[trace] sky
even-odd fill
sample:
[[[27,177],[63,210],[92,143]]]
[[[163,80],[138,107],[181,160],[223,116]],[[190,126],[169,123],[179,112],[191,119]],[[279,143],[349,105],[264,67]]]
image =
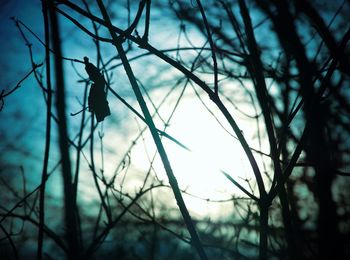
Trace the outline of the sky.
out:
[[[137,78],[151,113],[159,112],[154,118],[156,126],[163,130],[166,121],[171,117],[165,131],[190,149],[187,150],[166,138],[162,139],[175,175],[182,190],[187,205],[192,216],[208,220],[223,219],[235,220],[239,218],[239,208],[234,205],[233,197],[248,197],[221,174],[226,172],[245,188],[253,191],[255,196],[259,196],[251,167],[241,146],[228,123],[205,93],[196,84],[189,84],[183,75],[155,56],[146,55],[141,58],[133,59],[146,52],[135,45],[126,55],[132,59],[131,66]],[[14,93],[4,99],[4,108],[0,113],[0,178],[22,195],[24,185],[29,192],[40,184],[45,140],[45,123],[46,107],[42,91],[31,74]],[[135,196],[144,182],[145,176],[151,171],[151,176],[147,183],[159,181],[167,184],[168,180],[151,135],[146,129],[141,136],[139,132],[147,126],[112,94],[107,93],[111,114],[95,130],[95,164],[98,173],[111,180],[116,173],[115,186]],[[0,2],[0,91],[10,91],[31,69],[28,47],[11,17],[18,19],[27,25],[40,39],[44,38],[40,0],[11,0]],[[255,110],[245,90],[233,79],[220,78],[220,90],[235,101],[231,103],[222,95],[222,99],[251,147],[268,154],[269,149],[261,120],[249,119],[245,114],[254,116],[260,112]],[[208,43],[198,31],[186,24],[186,32],[179,33],[180,21],[173,19],[172,14],[154,9],[149,40],[152,45],[161,50],[193,45],[201,47]],[[71,139],[78,134],[82,114],[75,116],[68,115],[82,109],[84,85],[80,80],[88,78],[83,64],[64,61],[68,128]],[[92,63],[96,64],[96,53],[93,41],[70,22],[59,15],[63,52],[64,57],[82,60],[87,55]],[[98,212],[98,198],[90,167],[89,143],[81,153],[80,181],[78,188],[78,202],[86,211],[86,215]],[[54,171],[47,183],[50,207],[62,206],[63,198],[62,176],[59,170],[53,171],[60,159],[56,123],[52,121],[53,125],[49,166],[49,172]],[[132,107],[141,113],[128,79],[119,59],[115,58],[110,65],[111,88],[124,98]],[[263,59],[267,66],[275,66],[277,53],[281,51],[275,38],[271,37],[271,29],[269,25],[256,28],[257,40],[263,49],[270,46],[274,50],[263,52]],[[302,182],[294,187],[302,203],[298,212],[303,220],[316,215],[317,204],[307,185]],[[170,188],[160,188],[155,194],[159,207],[178,209]],[[38,64],[44,62],[44,47],[29,31],[21,27],[32,46],[34,62]],[[193,51],[167,52],[173,59],[177,58],[190,66],[197,53]],[[105,62],[116,55],[115,47],[101,42],[102,55]],[[253,153],[262,172],[273,172],[266,157]],[[213,76],[202,72],[198,64],[195,73],[210,86],[213,86]],[[115,24],[126,26],[127,15],[123,8],[114,17]],[[298,122],[304,125],[303,114],[299,113],[293,128],[301,133]],[[279,87],[266,81],[272,96],[280,93]],[[74,171],[77,154],[75,149],[69,149]],[[8,192],[0,199],[0,204],[10,203],[14,201],[6,200],[12,193]],[[91,30],[90,21],[84,21],[80,15],[73,16]],[[90,120],[83,133],[83,140],[90,135]],[[245,87],[255,93],[251,82],[244,81]],[[265,18],[252,16],[255,24]],[[101,29],[101,36],[109,37],[108,31]],[[211,61],[209,51],[201,55]],[[265,178],[266,191],[272,181]],[[138,30],[142,36],[143,27],[142,19]],[[306,31],[305,40],[314,37]],[[261,130],[261,139],[259,144],[257,129]],[[233,67],[232,72],[240,72],[239,68]],[[293,173],[293,177],[298,176],[298,168]],[[45,72],[43,65],[38,71]],[[177,104],[178,98],[183,95],[181,101]],[[281,105],[276,97],[276,106]],[[277,218],[277,226],[282,220]],[[317,223],[312,218],[309,223]],[[127,48],[127,41],[123,46]],[[247,213],[243,208],[243,215]]]
[[[34,140],[41,140],[41,125],[43,121],[41,117],[36,116],[41,113],[40,103],[34,101],[41,98],[41,93],[35,85],[33,78],[29,77],[13,95],[8,96],[5,100],[5,104],[0,116],[1,118],[0,129],[3,142],[1,142],[1,150],[6,152],[2,158],[6,160],[18,161],[19,157],[27,156],[33,161],[27,165],[31,169],[41,158],[40,153],[27,149],[35,144]],[[41,35],[42,31],[41,25],[38,21],[41,17],[41,13],[36,1],[25,1],[2,1],[0,7],[0,50],[1,54],[0,59],[1,78],[0,81],[0,89],[6,92],[16,86],[19,80],[31,70],[31,65],[28,53],[28,49],[22,40],[19,32],[16,28],[14,21],[9,18],[13,17],[17,17],[21,19]],[[14,147],[21,148],[25,153],[14,152],[7,154],[11,149],[7,148]],[[38,45],[34,45],[32,49],[36,52],[38,49]]]
[[[220,200],[230,199],[233,193],[239,196],[244,195],[222,175],[222,170],[234,176],[244,187],[249,188],[247,180],[253,179],[251,168],[238,141],[228,134],[197,98],[193,89],[189,84],[185,91],[185,95],[173,117],[167,132],[189,147],[191,151],[187,151],[175,144],[163,139],[175,174],[182,188],[199,197]],[[0,115],[1,119],[0,127],[4,141],[0,147],[5,154],[3,158],[6,164],[22,166],[27,177],[29,187],[36,187],[40,182],[44,144],[45,106],[41,90],[31,75],[15,93],[6,99],[4,108]],[[11,89],[31,68],[28,51],[14,23],[9,17],[16,17],[22,21],[43,40],[43,35],[41,7],[39,1],[18,0],[5,2],[1,5],[1,33],[0,50],[1,54],[0,67],[3,71],[0,83],[0,89]],[[128,148],[130,144],[144,124],[125,108],[117,99],[109,94],[109,101],[112,113],[97,130],[104,133],[104,146],[106,153],[103,164],[98,155],[96,161],[97,167],[105,167],[106,176],[113,173],[117,162]],[[155,104],[159,103],[170,89],[166,82],[176,72],[162,63],[156,66],[158,60],[149,56],[131,63],[135,73],[141,81],[161,86],[158,90],[146,86]],[[64,40],[63,53],[67,57],[80,59],[88,55],[93,63],[96,55],[91,53],[92,42],[84,33],[73,29],[71,23],[61,19],[62,36]],[[65,62],[65,72],[67,95],[67,113],[80,111],[84,88],[74,70],[86,77],[83,65],[76,63],[74,69],[69,62]],[[149,166],[149,158],[155,150],[151,137],[147,131],[130,154],[135,172],[145,173]],[[179,28],[166,18],[162,23],[162,32],[157,25],[157,19],[151,29],[157,33],[151,34],[150,42],[159,48],[177,47],[178,38],[174,36]],[[113,88],[125,98],[135,108],[139,110],[122,67],[118,67],[114,72]],[[207,202],[187,195],[186,200],[195,214],[204,215],[215,212]],[[250,122],[245,121],[238,112],[231,107],[232,111],[239,119],[241,129],[254,147],[258,148],[258,143],[253,141],[255,133]],[[34,59],[37,64],[44,60],[43,46],[28,31],[24,30],[26,36],[33,45]],[[170,115],[181,89],[177,88],[160,110],[160,114],[165,118]],[[50,161],[51,169],[59,159],[57,148],[57,135],[55,127],[52,132],[53,140]],[[68,117],[71,137],[77,132],[81,114],[75,117]],[[167,181],[161,162],[157,157],[153,168],[162,180]],[[89,195],[91,182],[82,180],[81,193],[87,200],[91,199]],[[55,184],[60,182],[60,176],[56,174],[48,185],[61,196],[60,188]],[[199,94],[204,102],[214,113],[219,114],[211,104],[211,100],[199,90]],[[190,41],[199,46],[203,46],[204,40],[194,32]],[[113,48],[102,44],[104,57],[113,56]],[[12,167],[9,174],[17,181],[20,173],[19,167]],[[224,119],[219,116],[220,123],[224,125],[228,132],[232,133]],[[140,51],[136,50],[128,56],[132,57],[138,55]],[[183,54],[183,58],[191,58],[191,53]],[[162,121],[156,118],[156,123],[161,127]],[[130,189],[135,189],[131,181]],[[185,45],[185,40],[183,36],[181,40]],[[71,155],[74,161],[75,151]],[[205,80],[212,81],[211,76]],[[233,212],[227,211],[228,216]],[[149,101],[149,108],[153,106]],[[87,173],[89,168],[85,165]],[[159,69],[164,72],[159,74]],[[117,125],[119,130],[115,131]]]

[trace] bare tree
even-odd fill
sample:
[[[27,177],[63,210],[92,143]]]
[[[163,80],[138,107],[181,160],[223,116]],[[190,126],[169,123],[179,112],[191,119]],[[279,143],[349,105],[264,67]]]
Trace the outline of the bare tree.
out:
[[[330,7],[325,0],[313,3],[306,1],[172,1],[154,2],[150,0],[111,2],[96,1],[92,3],[84,0],[79,4],[64,0],[42,0],[44,41],[20,19],[14,18],[15,25],[28,49],[32,68],[15,86],[1,91],[1,109],[6,109],[5,99],[16,95],[21,84],[32,77],[42,92],[46,108],[45,146],[40,184],[28,192],[25,177],[22,186],[12,187],[8,179],[2,178],[2,187],[10,191],[6,199],[10,204],[1,207],[0,220],[3,241],[11,248],[14,259],[26,256],[19,248],[20,239],[34,229],[38,235],[31,238],[37,242],[36,258],[41,260],[47,254],[54,258],[60,256],[72,259],[84,259],[111,255],[123,259],[193,258],[208,259],[227,258],[242,259],[259,258],[316,259],[322,257],[343,259],[349,256],[349,215],[347,195],[349,160],[349,75],[349,29],[345,19],[350,7],[346,0]],[[200,102],[203,113],[211,114],[210,120],[217,122],[227,135],[238,142],[250,167],[251,177],[241,180],[237,174],[221,170],[221,174],[233,186],[230,198],[223,200],[200,197],[180,185],[165,143],[169,142],[184,150],[191,150],[181,139],[181,133],[171,134],[171,124],[184,99],[190,96],[192,102]],[[194,217],[185,197],[193,197],[211,204],[229,203],[236,213],[229,218],[214,219]],[[136,135],[123,142],[131,144],[122,154],[118,149],[121,145],[105,137],[106,132],[121,136],[123,131],[129,131],[114,106],[123,107],[125,118],[136,118]],[[90,50],[83,50],[92,62],[70,51],[62,52],[69,40],[63,37],[62,25],[79,34],[81,38],[92,43]],[[62,203],[58,206],[52,203],[56,195],[48,191],[47,184],[60,171],[62,178]],[[157,19],[171,23],[177,35],[164,44],[160,43]],[[138,176],[137,161],[132,155],[138,144],[144,144],[149,167]],[[111,114],[95,123],[96,104],[111,106]],[[36,63],[37,53],[33,52],[28,34],[41,45],[45,60]],[[50,222],[55,208],[64,210],[64,224]],[[155,70],[154,75],[140,75],[138,65]],[[158,156],[168,180],[161,179],[156,163]],[[123,96],[120,81],[129,92],[131,98]],[[92,199],[88,202],[83,194],[86,186]],[[151,95],[159,89],[163,94],[160,100]],[[58,254],[50,251],[46,245],[62,249]],[[98,86],[102,92],[99,102],[94,91]],[[247,121],[253,135],[242,130]],[[73,92],[81,95],[73,103],[70,98]],[[22,223],[27,223],[17,234],[14,229]],[[56,130],[58,143],[54,143],[52,128]],[[73,73],[77,80],[73,82],[67,70]],[[148,64],[143,61],[146,56],[153,60]],[[210,135],[204,142],[219,137]],[[78,111],[67,116],[72,107]],[[81,87],[79,91],[73,90],[72,85]],[[148,134],[154,143],[146,142]],[[170,113],[161,112],[166,106]],[[190,87],[194,95],[188,95]]]

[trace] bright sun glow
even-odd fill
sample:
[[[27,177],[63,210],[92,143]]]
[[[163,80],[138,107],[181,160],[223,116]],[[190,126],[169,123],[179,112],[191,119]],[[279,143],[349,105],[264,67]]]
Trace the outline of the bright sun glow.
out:
[[[191,152],[186,150],[168,139],[163,138],[163,143],[166,149],[174,173],[181,188],[192,194],[205,199],[218,200],[222,200],[231,198],[233,194],[240,197],[244,194],[239,190],[222,174],[221,169],[228,173],[237,181],[248,189],[250,189],[244,180],[249,179],[253,180],[250,166],[242,149],[240,143],[226,132],[205,108],[197,98],[184,98],[181,102],[166,132],[190,148]],[[148,132],[144,137],[144,143],[139,142],[137,146],[132,153],[133,162],[139,170],[144,171],[149,168],[149,161],[146,154],[152,155],[155,150],[149,147],[154,147],[152,139]],[[203,200],[196,199],[189,196],[185,196],[186,202],[189,208],[196,214],[203,215],[212,210]],[[161,161],[158,156],[153,166],[157,176],[167,182],[168,180]],[[170,114],[164,109],[162,114]],[[223,118],[222,123],[230,129],[225,123]]]

